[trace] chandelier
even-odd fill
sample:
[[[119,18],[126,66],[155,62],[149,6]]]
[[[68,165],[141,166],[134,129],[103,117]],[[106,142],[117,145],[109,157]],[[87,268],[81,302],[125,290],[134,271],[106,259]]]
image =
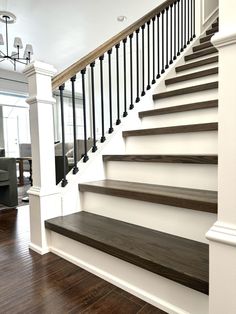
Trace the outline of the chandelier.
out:
[[[32,45],[28,44],[26,46],[24,52],[23,57],[20,57],[20,49],[23,49],[23,46],[22,41],[20,37],[15,37],[14,41],[14,45],[13,45],[16,50],[11,53],[11,56],[9,53],[9,46],[8,29],[8,25],[11,24],[15,23],[16,19],[16,16],[10,12],[4,11],[0,11],[0,22],[4,23],[5,25],[5,34],[6,44],[5,51],[4,53],[1,49],[0,52],[0,62],[2,62],[6,60],[10,61],[13,65],[14,66],[14,70],[16,70],[16,62],[26,65],[30,63],[31,57],[33,54],[33,50]],[[4,45],[4,41],[3,36],[0,32],[0,45]]]

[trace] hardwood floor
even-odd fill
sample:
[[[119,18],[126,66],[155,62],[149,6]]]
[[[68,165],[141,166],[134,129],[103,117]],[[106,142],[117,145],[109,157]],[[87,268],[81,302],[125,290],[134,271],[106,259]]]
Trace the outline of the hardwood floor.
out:
[[[28,249],[29,235],[29,214],[27,206],[22,206],[18,210],[10,209],[0,211],[0,313],[9,314],[24,313],[38,313],[42,314],[46,313],[55,314],[75,313],[130,314],[136,313],[141,314],[163,314],[166,313],[152,306],[105,281],[66,261],[51,253],[41,256]]]

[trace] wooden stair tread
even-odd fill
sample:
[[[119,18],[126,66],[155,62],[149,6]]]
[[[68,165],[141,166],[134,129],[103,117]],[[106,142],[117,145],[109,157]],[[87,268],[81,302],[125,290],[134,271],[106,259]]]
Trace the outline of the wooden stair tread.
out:
[[[219,22],[217,20],[216,22],[212,24],[212,28],[219,27]]]
[[[183,133],[196,132],[217,131],[218,129],[218,123],[214,122],[210,123],[196,124],[186,125],[182,125],[166,127],[154,128],[143,129],[131,130],[123,131],[123,137],[134,136],[142,136],[153,135],[172,134]]]
[[[213,68],[193,73],[180,76],[165,80],[165,84],[168,85],[174,84],[176,83],[185,81],[193,79],[205,77],[211,75],[218,74],[218,67],[214,67],[216,68]]]
[[[204,91],[218,88],[218,82],[209,82],[211,83],[207,83],[199,85],[182,88],[165,92],[159,93],[153,95],[153,100],[156,100],[170,97],[187,94]]]
[[[219,52],[218,51],[213,45],[213,47],[201,50],[197,52],[195,52],[191,54],[184,57],[185,61],[187,61],[198,58],[204,56],[215,53]]]
[[[208,42],[202,43],[193,47],[193,52],[199,51],[203,49],[209,48],[213,46],[211,42],[210,41]]]
[[[217,212],[217,191],[211,191],[178,187],[167,186],[150,184],[115,180],[102,180],[93,182],[79,184],[79,190],[82,192],[91,192],[138,200],[154,203],[162,204],[166,205],[179,207],[201,211],[213,213]]]
[[[200,39],[200,43],[202,43],[210,41],[211,37],[215,34],[211,34],[206,36],[205,36],[201,38]]]
[[[146,154],[128,154],[126,155],[103,155],[103,160],[104,162],[113,161],[117,161],[122,162],[120,161],[129,162],[152,162],[157,163],[155,162],[163,163],[167,163],[200,164],[217,164],[218,162],[218,156],[216,155],[156,155],[152,154],[148,155]]]
[[[215,33],[219,31],[219,28],[217,27],[213,27],[215,28],[212,28],[206,31],[206,35],[214,34]]]
[[[46,228],[89,246],[97,249],[138,266],[201,292],[208,294],[209,276],[209,257],[209,249],[208,245],[161,232],[134,225],[108,218],[86,212],[80,212],[71,215],[50,219],[45,222]]]
[[[194,103],[182,105],[174,106],[169,107],[161,108],[150,110],[139,112],[139,118],[141,118],[159,115],[169,114],[182,112],[194,110],[213,108],[218,107],[218,100],[209,100],[211,101],[207,101]]]
[[[219,59],[218,56],[213,56],[215,57],[211,57],[203,60],[197,61],[179,66],[175,68],[176,72],[180,72],[186,70],[187,70],[198,67],[205,65],[207,65],[213,63],[218,62]]]

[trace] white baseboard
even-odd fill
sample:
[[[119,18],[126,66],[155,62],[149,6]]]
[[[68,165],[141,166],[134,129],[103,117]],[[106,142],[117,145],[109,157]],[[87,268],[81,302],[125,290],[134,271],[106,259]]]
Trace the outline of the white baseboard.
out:
[[[30,241],[29,247],[30,249],[41,255],[43,255],[49,253],[50,251],[49,247],[43,248],[40,247],[36,245],[31,242]]]

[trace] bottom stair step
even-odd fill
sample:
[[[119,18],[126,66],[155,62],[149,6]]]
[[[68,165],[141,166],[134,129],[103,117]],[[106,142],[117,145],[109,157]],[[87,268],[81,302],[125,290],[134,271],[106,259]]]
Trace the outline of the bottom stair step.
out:
[[[72,239],[97,249],[128,262],[186,286],[206,294],[208,294],[209,284],[209,273],[208,269],[209,261],[209,249],[208,245],[172,235],[119,221],[85,212],[81,212],[70,215],[59,217],[47,220],[45,223],[46,228]]]

